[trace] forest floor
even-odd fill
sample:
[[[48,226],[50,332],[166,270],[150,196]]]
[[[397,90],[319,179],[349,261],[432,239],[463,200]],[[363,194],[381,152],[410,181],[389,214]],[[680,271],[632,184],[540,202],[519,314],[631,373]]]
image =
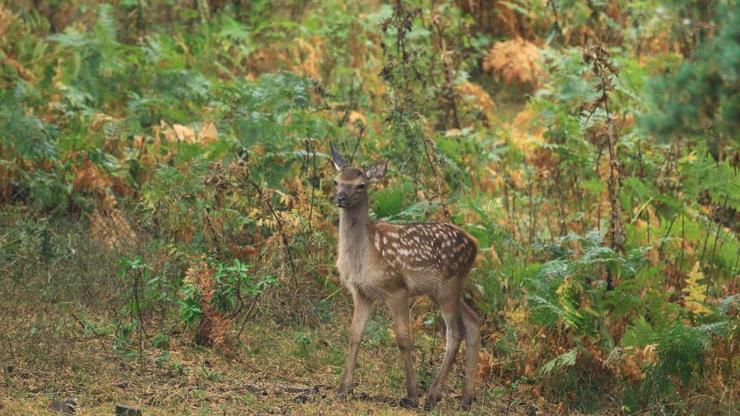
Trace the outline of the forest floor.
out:
[[[146,346],[140,359],[137,353],[116,353],[114,337],[89,334],[67,308],[50,307],[33,310],[26,305],[4,302],[0,307],[3,328],[14,328],[15,335],[26,331],[31,339],[40,332],[49,337],[24,350],[25,340],[15,340],[9,359],[3,359],[1,386],[5,391],[0,398],[0,415],[37,415],[54,414],[48,409],[52,400],[74,397],[79,401],[78,415],[113,415],[115,404],[125,404],[142,409],[144,415],[292,414],[297,415],[406,415],[424,413],[421,409],[402,409],[397,403],[403,395],[403,377],[396,349],[384,340],[376,344],[373,338],[365,342],[359,358],[355,390],[350,399],[337,399],[334,394],[340,371],[346,330],[340,324],[348,318],[344,313],[333,322],[313,330],[285,328],[268,322],[249,324],[242,337],[243,346],[227,355],[194,345],[184,337],[172,339],[167,350]],[[446,394],[434,414],[515,415],[550,414],[554,409],[529,397],[500,397],[492,386],[480,386],[474,408],[469,413],[457,412],[462,375],[459,366],[451,377]]]
[[[131,319],[129,291],[116,273],[121,252],[113,252],[92,240],[85,220],[29,218],[24,207],[0,211],[0,237],[8,250],[0,258],[0,415],[54,415],[49,409],[50,402],[73,397],[78,401],[77,415],[113,415],[116,403],[142,409],[144,415],[224,415],[241,414],[342,415],[394,415],[431,414],[422,410],[402,408],[398,403],[404,395],[404,378],[388,311],[380,305],[368,326],[358,360],[354,391],[350,398],[339,399],[334,395],[343,365],[352,306],[344,291],[335,291],[321,304],[326,305],[317,324],[305,325],[275,313],[288,307],[284,300],[265,298],[260,312],[251,319],[227,352],[194,344],[193,330],[174,320],[160,320],[157,314],[144,315],[144,333],[126,326]],[[460,356],[448,380],[444,396],[433,414],[516,415],[573,414],[565,404],[548,402],[530,386],[488,375],[479,384],[471,412],[457,411],[463,380]],[[416,367],[420,387],[428,387],[440,365],[444,350],[443,328],[424,323],[420,317],[432,310],[422,299],[412,306]],[[599,414],[617,414],[608,409]]]

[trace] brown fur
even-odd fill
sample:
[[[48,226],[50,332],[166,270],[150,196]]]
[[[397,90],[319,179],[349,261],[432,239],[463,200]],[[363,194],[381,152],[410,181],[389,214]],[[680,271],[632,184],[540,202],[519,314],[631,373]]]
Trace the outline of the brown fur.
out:
[[[440,307],[446,326],[446,351],[441,368],[427,395],[426,407],[433,407],[439,398],[441,390],[463,337],[466,341],[465,368],[466,378],[462,401],[462,408],[469,408],[473,397],[480,340],[479,320],[475,312],[461,299],[464,281],[474,262],[477,252],[475,240],[465,231],[452,224],[432,222],[428,223],[396,224],[371,221],[368,214],[367,184],[383,178],[387,164],[382,162],[366,170],[347,166],[332,147],[333,160],[339,172],[335,180],[337,188],[337,203],[340,207],[339,242],[337,265],[342,282],[353,296],[354,311],[345,371],[339,389],[340,394],[346,394],[351,388],[357,352],[366,325],[371,315],[373,303],[378,299],[387,303],[394,317],[396,338],[404,365],[408,397],[404,402],[415,405],[419,395],[412,364],[409,316],[409,298],[422,295],[430,296]]]

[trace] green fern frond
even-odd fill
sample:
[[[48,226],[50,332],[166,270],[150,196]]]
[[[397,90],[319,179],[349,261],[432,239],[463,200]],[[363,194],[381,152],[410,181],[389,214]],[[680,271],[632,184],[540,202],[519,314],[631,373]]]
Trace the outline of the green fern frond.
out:
[[[554,358],[543,365],[538,371],[539,374],[544,375],[549,375],[553,373],[575,365],[578,353],[576,347]]]

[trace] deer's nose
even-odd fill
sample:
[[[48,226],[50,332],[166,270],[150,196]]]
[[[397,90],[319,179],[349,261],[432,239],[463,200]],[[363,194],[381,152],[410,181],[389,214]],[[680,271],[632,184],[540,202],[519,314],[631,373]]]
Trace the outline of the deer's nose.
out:
[[[336,204],[341,207],[343,207],[347,205],[350,201],[349,197],[348,196],[345,192],[341,192],[339,193],[338,193],[335,199]]]

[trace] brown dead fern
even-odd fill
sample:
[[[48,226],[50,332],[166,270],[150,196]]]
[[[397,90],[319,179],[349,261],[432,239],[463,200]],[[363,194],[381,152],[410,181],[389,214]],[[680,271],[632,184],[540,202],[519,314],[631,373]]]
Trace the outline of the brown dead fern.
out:
[[[229,344],[227,335],[230,327],[230,320],[224,317],[222,313],[215,309],[213,305],[214,296],[216,291],[215,283],[213,278],[214,272],[205,260],[199,260],[191,265],[186,272],[184,282],[189,283],[198,288],[201,294],[201,308],[203,315],[198,327],[195,338],[196,344],[208,347],[213,346],[226,352],[229,348]]]
[[[546,74],[541,65],[541,55],[538,47],[532,43],[520,38],[515,38],[509,40],[498,42],[488,51],[483,63],[483,70],[490,72],[499,79],[508,84],[516,84],[529,85],[535,87],[539,85]]]

